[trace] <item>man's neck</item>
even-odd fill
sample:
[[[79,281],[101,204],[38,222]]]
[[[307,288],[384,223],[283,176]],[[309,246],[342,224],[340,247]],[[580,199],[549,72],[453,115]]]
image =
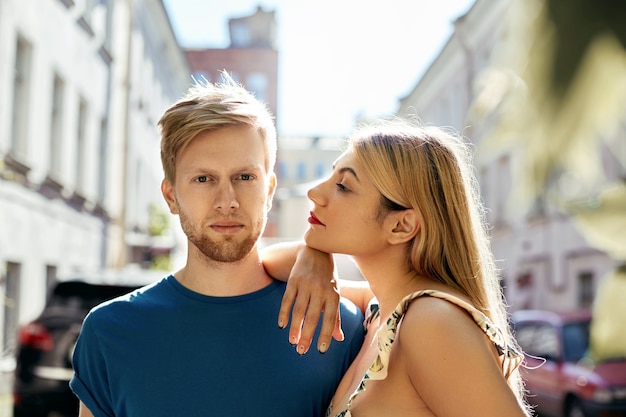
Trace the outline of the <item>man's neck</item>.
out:
[[[219,262],[208,260],[203,256],[195,256],[191,253],[188,254],[187,265],[173,275],[184,286],[191,290],[205,295],[216,296],[234,296],[246,294],[259,290],[272,283],[272,278],[265,272],[258,251],[255,249],[242,260],[235,262]]]

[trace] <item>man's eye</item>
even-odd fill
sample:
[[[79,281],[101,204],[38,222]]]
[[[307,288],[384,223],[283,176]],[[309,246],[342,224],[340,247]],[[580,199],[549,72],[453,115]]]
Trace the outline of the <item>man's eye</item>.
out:
[[[248,181],[252,179],[252,175],[248,174],[241,174],[240,177],[241,180]]]
[[[206,176],[201,176],[197,178],[197,182],[203,183],[208,181],[208,177]]]

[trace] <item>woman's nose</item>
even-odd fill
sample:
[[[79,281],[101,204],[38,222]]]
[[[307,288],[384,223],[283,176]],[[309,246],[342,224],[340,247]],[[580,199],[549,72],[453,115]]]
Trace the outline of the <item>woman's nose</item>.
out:
[[[321,188],[325,182],[321,182],[309,189],[307,193],[307,197],[313,202],[316,204],[321,205],[322,201],[322,192]]]

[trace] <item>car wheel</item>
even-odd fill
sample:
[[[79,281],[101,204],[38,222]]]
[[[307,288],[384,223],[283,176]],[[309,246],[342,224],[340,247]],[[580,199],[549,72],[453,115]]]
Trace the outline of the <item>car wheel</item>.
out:
[[[570,401],[569,402],[566,412],[565,417],[587,417],[587,416],[584,411],[580,402],[578,399],[575,398]]]

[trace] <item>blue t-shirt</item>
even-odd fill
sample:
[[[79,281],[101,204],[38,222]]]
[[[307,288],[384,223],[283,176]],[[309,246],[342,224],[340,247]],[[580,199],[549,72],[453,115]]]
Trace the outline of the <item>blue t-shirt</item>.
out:
[[[275,281],[257,292],[233,297],[214,297],[198,294],[186,288],[170,275],[159,282],[100,305],[91,311],[86,318],[74,352],[73,363],[75,374],[70,383],[72,390],[96,417],[112,416],[121,417],[209,417],[263,416],[322,417],[342,376],[358,352],[363,341],[363,315],[351,302],[342,299],[341,313],[345,342],[333,341],[326,353],[320,354],[313,346],[306,355],[300,356],[288,341],[288,330],[277,327],[278,312],[286,283]]]

